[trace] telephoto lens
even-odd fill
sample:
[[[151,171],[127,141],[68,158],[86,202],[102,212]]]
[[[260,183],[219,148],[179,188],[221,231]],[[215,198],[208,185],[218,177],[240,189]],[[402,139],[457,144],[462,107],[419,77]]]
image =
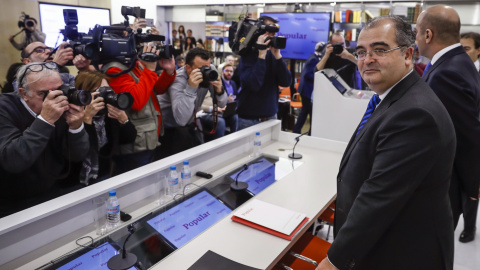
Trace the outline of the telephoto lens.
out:
[[[63,93],[63,95],[67,96],[68,102],[75,105],[82,106],[86,106],[90,104],[92,99],[90,92],[82,90],[78,90],[74,87],[67,85],[63,85],[59,88]]]
[[[29,27],[33,27],[34,26],[34,22],[30,20],[26,20],[25,23],[26,26]]]

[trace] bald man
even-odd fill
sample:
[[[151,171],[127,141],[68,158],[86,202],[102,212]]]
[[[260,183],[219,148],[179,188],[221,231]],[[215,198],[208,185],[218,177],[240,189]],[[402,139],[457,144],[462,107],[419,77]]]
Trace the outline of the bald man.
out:
[[[431,59],[424,72],[423,77],[443,103],[449,113],[455,128],[457,143],[449,193],[454,221],[454,227],[456,227],[462,210],[462,192],[472,200],[477,200],[479,195],[480,163],[480,76],[470,58],[460,44],[460,17],[453,8],[443,5],[436,5],[425,10],[418,17],[416,27],[416,40],[420,54]]]

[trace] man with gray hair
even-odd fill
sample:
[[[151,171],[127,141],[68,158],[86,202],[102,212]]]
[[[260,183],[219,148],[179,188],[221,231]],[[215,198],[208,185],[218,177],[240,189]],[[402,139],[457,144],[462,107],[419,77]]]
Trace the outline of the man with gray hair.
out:
[[[372,98],[365,113],[351,139],[342,159],[337,177],[337,192],[334,233],[335,239],[328,251],[328,257],[320,263],[317,269],[394,270],[417,269],[453,269],[453,225],[448,194],[456,143],[454,127],[447,111],[437,96],[413,69],[414,63],[413,57],[415,38],[410,24],[397,16],[384,16],[373,19],[365,25],[359,36],[355,54],[358,61],[358,67],[363,79],[376,94]]]
[[[0,218],[53,198],[64,194],[66,190],[61,185],[62,180],[70,174],[71,162],[83,160],[89,149],[88,136],[83,126],[84,108],[70,103],[61,90],[57,90],[63,85],[55,63],[35,62],[21,67],[17,72],[19,91],[15,93],[0,94],[0,159]]]

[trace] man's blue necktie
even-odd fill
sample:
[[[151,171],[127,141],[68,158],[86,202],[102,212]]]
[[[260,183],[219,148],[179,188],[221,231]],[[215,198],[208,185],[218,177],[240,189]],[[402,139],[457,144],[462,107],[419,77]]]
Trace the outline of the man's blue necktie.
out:
[[[366,123],[374,111],[376,107],[380,102],[381,100],[377,94],[375,94],[371,99],[367,107],[367,109],[358,127],[356,135],[358,135],[360,131]]]
[[[430,61],[426,66],[423,72],[422,77],[425,75],[428,70],[432,65]]]

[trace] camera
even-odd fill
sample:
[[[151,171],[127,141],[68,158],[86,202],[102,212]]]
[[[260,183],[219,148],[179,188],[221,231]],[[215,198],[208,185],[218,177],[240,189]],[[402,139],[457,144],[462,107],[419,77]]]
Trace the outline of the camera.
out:
[[[171,45],[157,45],[156,49],[159,50],[159,55],[156,54],[151,52],[145,53],[141,53],[143,52],[139,51],[139,58],[147,62],[154,62],[160,59],[171,59],[173,56],[173,46]]]
[[[278,24],[265,24],[263,20],[259,20],[251,19],[247,16],[238,22],[232,22],[232,25],[229,29],[229,45],[233,52],[237,54],[243,55],[248,53],[255,49],[257,40],[259,36],[269,32],[277,33],[280,29]],[[286,47],[286,37],[274,37],[270,43],[270,45],[276,48],[283,49]]]
[[[337,55],[342,53],[344,48],[342,44],[338,43],[337,43],[333,45],[333,53]]]
[[[202,73],[203,81],[198,85],[201,87],[208,88],[210,84],[209,83],[209,82],[216,81],[218,78],[218,72],[209,66],[205,65],[200,68],[200,72]]]
[[[34,18],[32,18],[28,15],[23,12],[22,12],[18,22],[18,27],[21,28],[32,27],[35,25],[36,21]]]
[[[265,41],[271,40],[269,44],[269,46],[273,47],[277,49],[285,49],[286,47],[286,41],[287,41],[286,37],[280,36],[277,36],[273,37],[268,37]]]
[[[67,85],[63,85],[57,90],[61,90],[63,93],[63,95],[67,97],[69,103],[80,106],[86,106],[90,104],[92,99],[91,94],[87,91],[82,90],[78,90],[74,87]]]
[[[200,68],[201,73],[202,73],[204,83],[205,82],[216,81],[218,78],[218,72],[210,67],[205,65]]]
[[[129,15],[137,17],[144,16],[145,10],[138,7],[130,7],[122,6],[122,14],[125,18],[125,27],[113,26],[103,26],[97,25],[87,34],[83,33],[79,33],[77,28],[78,20],[77,11],[74,9],[63,9],[64,19],[66,25],[63,33],[65,37],[64,41],[69,40],[69,46],[74,50],[74,56],[80,54],[91,60],[92,65],[98,68],[98,64],[103,64],[115,61],[123,63],[131,63],[130,68],[133,68],[134,63],[137,58],[137,50],[136,48],[138,43],[154,41],[164,41],[165,37],[160,35],[146,34],[142,34],[140,30],[135,34],[127,26],[129,25],[128,18]],[[114,34],[105,33],[105,30],[113,30],[122,31],[126,30],[129,34],[125,37]]]
[[[126,110],[130,109],[133,104],[134,100],[133,96],[129,93],[126,92],[117,94],[108,86],[102,86],[96,91],[100,93],[94,97],[96,98],[101,96],[104,100],[104,102],[122,110]],[[101,110],[98,114],[102,115],[106,113],[107,109],[106,108]]]

